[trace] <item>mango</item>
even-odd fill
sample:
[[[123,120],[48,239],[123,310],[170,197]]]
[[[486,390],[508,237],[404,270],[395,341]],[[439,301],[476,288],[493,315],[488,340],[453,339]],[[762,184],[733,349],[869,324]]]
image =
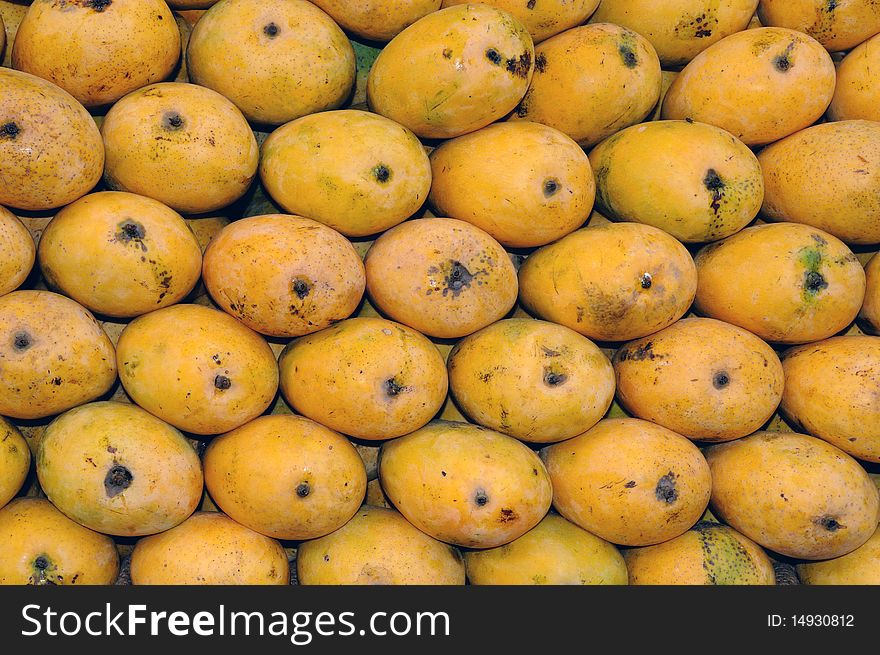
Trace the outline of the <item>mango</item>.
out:
[[[388,43],[375,60],[368,77],[367,99],[370,110],[404,125],[421,138],[452,138],[478,129],[500,119],[514,109],[528,89],[535,67],[534,43],[526,28],[508,12],[483,4],[467,4],[450,7],[428,14],[403,30]]]
[[[260,416],[237,429],[212,439],[203,457],[206,487],[217,506],[232,519],[262,534],[279,539],[313,539],[329,533],[345,524],[359,509],[366,491],[366,472],[358,453],[346,438],[304,417],[288,415]]]
[[[806,585],[875,585],[880,584],[880,527],[870,538],[860,547],[840,557],[822,561],[802,562],[797,565],[797,573],[802,583]]]
[[[416,527],[436,539],[455,545],[476,548],[489,548],[511,542],[538,524],[548,511],[552,498],[551,482],[546,469],[536,453],[512,437],[475,425],[437,420],[408,435],[382,443],[379,464],[379,479],[388,498],[402,515]]]
[[[133,585],[288,585],[290,572],[287,555],[279,542],[255,532],[220,513],[214,512],[197,512],[181,524],[167,531],[138,540],[131,555],[131,580]]]
[[[182,430],[203,435],[223,433],[239,427],[263,413],[274,399],[278,386],[278,369],[273,353],[263,338],[224,312],[199,305],[178,304],[135,318],[123,331],[117,343],[117,359],[122,385],[133,401],[159,418]]]
[[[537,526],[519,538],[505,545],[490,549],[466,551],[464,555],[468,580],[473,585],[627,585],[627,572],[623,557],[615,546],[555,514],[548,514]]]
[[[843,242],[829,233],[809,226],[793,223],[779,223],[749,227],[728,238],[703,247],[694,257],[699,278],[694,308],[701,314],[739,326],[770,342],[796,344],[825,339],[844,329],[856,318],[865,297],[865,273],[857,258]]]
[[[0,417],[0,509],[18,494],[24,484],[30,469],[31,455],[28,445],[18,428],[4,418]]]
[[[116,546],[111,538],[82,526],[65,516],[44,498],[17,498],[0,510],[0,540],[5,545],[0,551],[0,585],[112,585],[116,579],[119,569],[119,557]]]
[[[772,417],[780,402],[787,382],[778,356],[770,346],[752,333],[725,322],[707,318],[692,317],[683,319],[653,335],[625,344],[615,353],[613,361],[617,380],[617,399],[634,416],[659,424],[691,439],[711,442],[726,441],[746,436],[760,429]]]
[[[687,64],[673,83],[665,97],[661,115],[663,119],[688,119],[711,124],[726,130],[749,146],[763,145],[780,139],[811,125],[822,116],[830,103],[835,89],[836,75],[832,58],[818,41],[798,31],[776,27],[762,27],[732,34],[705,49]]]
[[[203,262],[203,278],[206,288],[217,305],[251,329],[266,335],[285,337],[299,336],[320,330],[352,314],[356,309],[364,293],[366,281],[363,263],[349,241],[336,231],[316,221],[300,216],[271,214],[244,218],[227,225],[206,247]]]
[[[472,133],[443,142],[429,154],[432,173],[429,200],[436,216],[447,216],[467,221],[481,228],[505,246],[518,248],[540,246],[556,240],[582,226],[588,218],[595,198],[595,184],[589,160],[577,143],[556,129],[527,120],[494,124]]]
[[[532,253],[519,269],[520,303],[530,314],[566,326],[593,340],[608,341],[626,341],[651,334],[671,325],[688,311],[697,289],[697,276],[693,260],[685,247],[670,235],[655,227],[633,223],[619,223],[590,226],[576,231]]]
[[[28,230],[18,217],[7,209],[0,207],[0,296],[13,291],[23,284],[32,270],[36,254],[36,247],[33,239]]]
[[[866,284],[866,291],[864,301],[858,315],[859,321],[867,333],[876,335],[880,333],[880,258],[875,254],[865,263]]]
[[[124,536],[138,536],[160,532],[179,524],[194,511],[202,496],[203,476],[198,454],[180,432],[135,405],[116,402],[96,402],[82,405],[60,415],[47,427],[39,446],[36,459],[37,474],[43,490],[56,507],[82,525],[103,533]]]
[[[661,426],[639,419],[603,419],[590,430],[572,439],[543,448],[540,452],[553,484],[553,507],[565,518],[591,533],[614,544],[629,546],[643,546],[664,542],[683,534],[701,518],[709,502],[712,482],[706,461],[698,448],[686,438]]]
[[[820,439],[797,433],[757,432],[749,437],[708,447],[705,452],[712,476],[711,510],[725,523],[760,545],[782,555],[809,560],[831,559],[849,553],[865,543],[875,531],[880,517],[880,499],[877,488],[857,461],[839,449]]]
[[[830,52],[849,50],[880,32],[880,7],[875,2],[824,0],[761,0],[756,13],[764,25],[783,27],[803,32],[819,41]]]
[[[523,2],[519,0],[490,0],[485,3],[508,12],[523,24],[529,32],[536,44],[566,30],[582,24],[596,9],[601,0],[543,0],[539,3],[532,1]],[[455,5],[467,4],[468,0],[443,0],[441,7],[445,8]]]
[[[457,548],[441,542],[420,531],[395,510],[364,505],[343,527],[329,535],[300,543],[297,552],[297,573],[299,585],[463,585],[465,581],[465,570],[461,555]]]
[[[597,185],[597,209],[611,220],[637,222],[660,228],[686,244],[715,241],[737,233],[757,216],[764,194],[764,182],[758,160],[748,147],[724,130],[703,123],[661,120],[627,128],[599,143],[589,154]]]
[[[381,42],[387,42],[417,20],[441,8],[441,0],[314,0],[313,4],[319,7],[332,17],[335,22],[348,32],[367,40]]]
[[[866,40],[846,54],[837,69],[837,81],[833,98],[827,112],[829,120],[837,121],[862,119],[876,121],[880,121],[880,90],[873,82],[872,68],[875,72],[880,66],[880,34]]]
[[[246,0],[222,0],[209,8],[195,25],[185,54],[191,81],[212,89],[232,101],[250,121],[272,125],[279,125],[308,114],[340,108],[351,92],[355,78],[355,55],[351,43],[337,24],[325,12],[306,0],[263,0],[257,3]]]

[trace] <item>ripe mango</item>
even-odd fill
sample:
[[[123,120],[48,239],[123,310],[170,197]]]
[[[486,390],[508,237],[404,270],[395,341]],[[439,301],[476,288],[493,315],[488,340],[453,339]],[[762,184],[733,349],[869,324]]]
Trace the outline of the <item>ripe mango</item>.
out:
[[[387,42],[417,20],[441,8],[441,0],[314,0],[313,3],[330,15],[337,24],[347,31],[357,36],[370,41]]]
[[[816,0],[761,0],[757,12],[763,25],[783,27],[803,32],[816,39],[830,52],[849,50],[880,32],[880,7],[875,2]]]
[[[880,258],[875,254],[865,263],[866,287],[865,299],[859,313],[859,320],[868,334],[880,334]]]
[[[797,564],[797,572],[802,584],[811,585],[880,585],[880,527],[870,538],[860,547],[840,557],[822,561],[804,562]]]
[[[582,24],[596,9],[601,0],[543,0],[539,3],[535,1],[507,0],[490,0],[485,3],[508,12],[523,24],[529,32],[536,44],[566,30]],[[442,0],[442,8],[463,4],[467,4],[468,0]]]
[[[846,54],[837,69],[837,81],[833,98],[827,112],[829,120],[835,121],[860,119],[880,121],[880,89],[873,82],[873,76],[880,65],[880,34],[866,40]]]
[[[20,431],[11,423],[0,416],[0,508],[6,505],[21,489],[29,472],[31,460],[31,453],[25,440]]]
[[[0,207],[0,297],[16,289],[24,283],[30,273],[35,261],[36,247],[33,239],[28,230],[17,216],[5,208]]]

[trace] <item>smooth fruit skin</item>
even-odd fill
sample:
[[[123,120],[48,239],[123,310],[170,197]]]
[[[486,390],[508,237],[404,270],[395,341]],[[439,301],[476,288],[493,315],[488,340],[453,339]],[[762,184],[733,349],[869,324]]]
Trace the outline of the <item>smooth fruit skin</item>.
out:
[[[388,498],[411,523],[434,538],[455,545],[478,548],[489,548],[509,543],[535,526],[548,511],[552,498],[550,479],[544,466],[534,451],[512,437],[475,425],[437,420],[408,435],[384,443],[380,452],[379,479]]]
[[[810,125],[821,117],[830,103],[835,89],[836,74],[832,58],[819,42],[803,33],[784,28],[762,27],[732,34],[701,52],[678,75],[665,97],[661,115],[663,119],[687,119],[715,125],[731,133],[749,146],[763,145],[778,140]]]
[[[584,148],[588,148],[621,129],[642,121],[647,118],[659,99],[662,82],[660,63],[653,48],[645,38],[633,31],[619,26],[604,23],[575,27],[546,40],[535,48],[535,72],[527,93],[511,115],[509,120],[525,120],[546,124],[563,132]]]
[[[447,361],[451,390],[456,403],[471,420],[484,426],[510,435],[526,442],[545,443],[560,441],[580,434],[594,425],[605,415],[613,400],[615,384],[613,370],[607,356],[591,341],[574,331],[554,323],[526,318],[513,318],[497,322],[461,340],[452,348]]]
[[[313,539],[329,533],[345,524],[359,508],[366,492],[367,477],[363,462],[352,444],[344,437],[304,417],[289,415],[260,416],[239,428],[212,440],[203,456],[206,486],[214,501],[230,518],[262,534],[280,539]]]
[[[782,399],[781,411],[807,433],[825,440],[856,458],[868,462],[880,463],[880,408],[876,401],[876,389],[880,381],[880,337],[857,335],[835,337],[785,351],[782,361],[785,373],[785,389]]]
[[[774,414],[782,398],[785,382],[782,365],[775,351],[766,343],[748,331],[718,320],[694,317],[685,318],[654,334],[626,344],[616,352],[613,360],[617,381],[617,400],[633,415],[656,423],[694,440],[716,442],[744,437],[760,429]]]
[[[699,278],[694,307],[700,314],[739,326],[770,342],[794,344],[815,341],[830,337],[850,325],[857,315],[865,297],[865,273],[857,258],[841,240],[819,229],[795,223],[779,223],[749,227],[724,240],[705,246],[694,257]]]
[[[329,14],[340,27],[362,38],[373,41],[388,41],[417,20],[441,8],[441,0],[314,0],[314,4]]]
[[[420,333],[404,325],[380,318],[361,317],[345,320],[317,333],[300,338],[285,348],[279,359],[281,391],[295,411],[333,429],[361,439],[380,440],[402,436],[424,426],[440,409],[446,398],[448,382],[444,359],[435,345]]]
[[[447,216],[467,221],[486,231],[503,245],[510,247],[535,247],[554,241],[582,226],[588,218],[595,198],[595,184],[589,160],[576,142],[552,127],[526,121],[495,123],[478,131],[445,142],[431,152],[430,161],[432,172],[429,201],[437,216]]]
[[[859,0],[761,0],[758,8],[757,14],[763,25],[784,27],[804,32],[817,40],[830,52],[849,50],[880,32],[880,7],[876,3]]]
[[[465,585],[465,570],[461,555],[455,547],[438,541],[417,529],[395,510],[365,505],[342,528],[326,536],[301,543],[297,550],[297,583],[304,585]]]
[[[7,209],[0,207],[0,296],[13,291],[23,284],[32,270],[36,255],[36,247],[33,238],[28,230],[17,216]]]
[[[876,71],[880,64],[880,35],[876,35],[851,50],[844,58],[837,69],[837,82],[834,95],[827,113],[829,120],[835,121],[860,119],[880,121],[880,89],[873,82],[872,70]]]
[[[108,112],[101,127],[106,156],[104,178],[110,190],[125,191],[153,198],[184,214],[198,214],[226,207],[244,195],[257,173],[259,150],[254,134],[245,118],[234,104],[218,93],[198,85],[175,82],[166,82],[143,87],[124,96]]]
[[[13,45],[12,62],[15,68],[47,79],[67,91],[86,107],[95,107],[112,103],[131,91],[165,79],[171,75],[181,55],[180,34],[171,11],[163,0],[113,0],[109,2],[58,2],[54,0],[34,0],[20,25]]]
[[[431,166],[424,148],[416,136],[405,127],[381,116],[360,110],[339,110],[312,114],[290,122],[272,132],[262,147],[260,174],[264,186],[275,201],[290,213],[312,218],[350,237],[366,236],[379,233],[402,222],[417,212],[424,202],[431,187]]]
[[[543,0],[539,3],[535,2],[523,2],[519,0],[488,0],[487,4],[508,12],[512,15],[526,27],[536,44],[566,30],[582,24],[596,9],[601,0]],[[442,8],[469,3],[468,0],[442,0]]]
[[[376,58],[368,77],[367,99],[370,110],[404,125],[421,138],[452,138],[481,128],[507,115],[526,93],[534,71],[534,44],[526,28],[509,13],[484,4],[468,4],[440,10],[427,15],[406,28],[390,41]]]
[[[48,500],[40,498],[19,498],[0,509],[0,541],[5,545],[0,551],[0,585],[112,585],[117,578],[119,567],[119,557],[116,546],[111,538],[82,526],[62,514]]]
[[[67,204],[85,195],[100,181],[105,162],[104,149],[97,126],[85,108],[70,94],[50,82],[30,74],[2,67],[0,71],[0,177],[5,181],[0,190],[0,205],[29,210],[53,209]]]
[[[776,581],[772,562],[760,546],[728,526],[709,521],[701,521],[686,533],[669,541],[656,545],[625,550],[624,557],[631,585],[774,585]]]
[[[633,223],[617,223],[583,228],[533,252],[519,269],[520,303],[531,314],[568,327],[591,339],[603,341],[625,341],[651,334],[672,324],[688,311],[697,289],[697,276],[693,260],[685,247],[670,235],[655,227]]]
[[[864,301],[858,317],[866,332],[876,335],[880,334],[880,258],[874,254],[865,265],[866,283],[866,291]]]
[[[797,572],[802,584],[809,585],[880,585],[880,527],[862,546],[847,554],[837,558],[822,561],[808,562],[803,562],[797,565]]]
[[[335,109],[343,105],[349,95],[355,80],[355,54],[351,43],[342,30],[325,12],[306,0],[222,0],[211,7],[196,23],[186,53],[190,78],[194,83],[208,87],[230,99],[250,121],[272,125],[279,125],[311,113]]]
[[[289,565],[286,553],[278,541],[255,532],[220,513],[214,512],[197,512],[181,524],[165,532],[140,539],[131,554],[131,577],[133,585],[289,585]]]
[[[466,336],[504,317],[513,307],[516,301],[518,287],[515,267],[503,247],[486,232],[467,222],[449,218],[426,218],[402,223],[382,234],[371,246],[364,259],[367,281],[367,293],[377,308],[392,319],[412,327],[428,336],[450,338]]]
[[[564,517],[584,529],[614,544],[630,546],[644,546],[670,540],[691,528],[702,516],[709,501],[711,486],[709,468],[699,449],[686,438],[663,427],[638,419],[605,419],[583,434],[572,439],[546,447],[540,452],[553,484],[553,507]]]
[[[182,430],[204,435],[227,432],[257,417],[266,410],[274,398],[278,387],[278,373],[274,353],[263,338],[224,312],[199,305],[179,304],[138,317],[124,329],[117,342],[117,358],[122,385],[133,401],[154,415]]]
[[[193,512],[201,499],[203,484],[201,464],[195,450],[179,431],[133,404],[109,401],[85,404],[62,414],[48,426],[40,442],[36,458],[38,479],[43,490],[56,507],[82,525],[107,534],[126,536],[138,536],[160,532],[180,523]]]
[[[589,154],[597,183],[597,209],[610,220],[638,222],[660,228],[686,244],[714,241],[732,235],[748,225],[758,214],[764,194],[764,181],[758,160],[748,147],[726,131],[707,124],[684,121],[656,121],[624,129],[598,144]]]
[[[31,453],[27,443],[19,430],[11,423],[0,416],[0,509],[11,501],[22,488],[30,468],[31,458]]]
[[[48,284],[97,313],[113,317],[132,317],[179,302],[194,288],[200,277],[202,258],[198,242],[182,217],[173,210],[153,199],[122,192],[101,192],[88,195],[59,211],[42,232],[38,253],[41,270]]]
[[[863,545],[877,529],[880,507],[877,489],[863,468],[849,455],[820,439],[797,433],[758,432],[748,437],[727,443],[710,446],[705,452],[712,474],[711,509],[721,520],[762,546],[786,556],[810,560],[828,559],[841,556]]]
[[[466,551],[464,555],[468,579],[471,585],[627,585],[627,572],[623,557],[615,546],[555,514],[548,514],[537,526],[511,543],[496,548]]]
[[[20,290],[0,297],[0,368],[3,372],[0,382],[0,415],[23,419],[44,418],[96,399],[107,392],[115,381],[117,372],[113,344],[90,312],[70,298],[48,291]]]
[[[727,36],[745,29],[757,8],[758,0],[677,0],[659,2],[652,0],[603,0],[589,22],[612,23],[626,27],[643,35],[654,47],[664,68],[684,65],[709,46]]]
[[[315,332],[349,316],[356,310],[366,287],[364,264],[351,243],[336,231],[314,220],[299,216],[271,214],[237,220],[225,227],[206,247],[203,262],[203,280],[214,301],[225,311],[253,330],[270,336],[293,337]]]
[[[880,198],[876,191],[880,183],[880,122],[856,120],[831,122],[806,128],[763,149],[758,156],[765,182],[765,195],[761,215],[771,220],[795,222],[813,226],[831,234],[849,244],[865,245],[880,243]]]

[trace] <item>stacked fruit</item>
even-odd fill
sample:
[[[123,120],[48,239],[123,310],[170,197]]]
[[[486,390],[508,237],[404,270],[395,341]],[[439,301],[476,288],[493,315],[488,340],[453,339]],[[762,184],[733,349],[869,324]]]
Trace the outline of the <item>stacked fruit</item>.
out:
[[[880,97],[878,3],[806,0],[506,1],[471,4],[452,0],[336,1],[2,0],[0,14],[8,37],[0,77],[0,206],[0,278],[0,582],[42,584],[178,583],[315,584],[772,584],[794,570],[807,583],[880,583],[880,501],[874,473],[880,458],[880,304]]]

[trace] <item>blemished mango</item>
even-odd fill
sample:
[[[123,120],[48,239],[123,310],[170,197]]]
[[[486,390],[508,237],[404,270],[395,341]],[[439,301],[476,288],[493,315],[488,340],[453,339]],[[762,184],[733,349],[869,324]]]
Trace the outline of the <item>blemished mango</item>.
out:
[[[19,493],[25,481],[30,468],[31,460],[31,453],[27,443],[18,428],[4,418],[0,417],[0,509]]]
[[[880,335],[880,258],[875,254],[865,263],[866,285],[865,298],[858,317],[860,323],[868,334]]]
[[[112,106],[102,123],[101,130],[106,156],[104,179],[110,190],[125,191],[153,198],[184,214],[198,214],[226,207],[244,195],[257,173],[259,150],[254,134],[244,116],[233,103],[215,91],[198,85],[175,82],[164,82],[141,88],[126,95]]]
[[[775,351],[766,343],[748,331],[718,320],[694,317],[685,318],[654,334],[626,344],[616,352],[613,360],[617,381],[617,399],[633,415],[656,423],[694,440],[705,441],[725,441],[745,436],[757,431],[772,417],[780,402],[785,384],[782,365]]]
[[[596,9],[601,0],[540,0],[542,2],[514,0],[489,0],[485,3],[510,13],[526,27],[536,44],[566,30],[582,24]],[[442,0],[442,8],[469,3],[468,0]]]
[[[364,265],[351,243],[336,231],[312,219],[294,215],[271,214],[244,218],[229,224],[206,247],[203,262],[203,279],[209,293],[218,306],[250,328],[263,334],[286,337],[299,336],[320,330],[352,314],[361,300],[366,284]]]
[[[749,146],[764,145],[794,133],[812,124],[822,116],[830,103],[835,89],[836,75],[832,58],[818,41],[800,32],[779,27],[762,27],[736,33],[726,37],[701,52],[677,76],[665,97],[661,115],[663,119],[688,119],[715,125],[731,133]]]
[[[822,561],[802,562],[797,565],[797,573],[802,584],[809,585],[880,585],[880,527],[872,536],[860,547],[840,557]]]
[[[376,58],[368,77],[367,100],[371,110],[404,125],[421,138],[452,138],[481,128],[503,117],[514,109],[528,89],[535,67],[534,42],[525,27],[509,13],[484,4],[468,4],[454,6],[431,13],[406,28],[390,41]]]
[[[306,0],[220,0],[203,15],[195,26],[186,53],[190,79],[195,83],[213,89],[232,101],[250,121],[278,125],[311,113],[335,109],[343,105],[351,92],[355,79],[355,54],[351,43],[337,24],[323,11]]]
[[[5,208],[0,207],[0,296],[13,291],[23,284],[32,270],[36,254],[36,247],[29,231],[17,216]]]
[[[68,204],[88,193],[100,180],[105,161],[104,148],[98,128],[86,109],[70,94],[50,82],[31,74],[0,66],[0,177],[4,182],[0,187],[0,204],[26,210],[41,210],[52,209]]]
[[[172,8],[176,10],[181,10],[185,11],[190,10],[206,9],[217,3],[218,0],[167,0],[167,4]]]
[[[697,288],[697,276],[693,260],[685,247],[669,234],[652,226],[633,223],[589,225],[531,253],[519,270],[520,303],[529,313],[570,328],[591,339],[603,341],[624,341],[652,334],[672,324],[688,311]]]
[[[880,121],[880,89],[873,81],[872,69],[876,73],[880,64],[880,34],[867,40],[850,51],[837,68],[837,82],[834,95],[827,113],[829,119],[835,121],[865,119],[864,120]]]
[[[313,539],[329,533],[345,524],[361,506],[366,490],[366,472],[358,453],[345,437],[304,417],[289,415],[260,416],[238,429],[212,439],[203,457],[206,486],[214,501],[229,517],[259,533],[279,539]]]
[[[112,585],[116,579],[119,569],[119,555],[114,541],[108,536],[93,531],[71,520],[54,507],[50,501],[43,498],[28,497],[15,499],[0,510],[0,540],[5,545],[0,551],[0,585]]]
[[[468,335],[504,317],[515,305],[518,289],[516,270],[508,254],[499,243],[483,230],[467,222],[450,218],[426,218],[403,223],[382,234],[370,247],[364,259],[367,293],[377,309],[392,319],[414,328],[426,335],[441,338],[455,338]]]
[[[880,123],[866,120],[827,122],[804,129],[763,149],[758,157],[764,177],[765,193],[761,216],[771,220],[795,222],[813,226],[831,234],[849,244],[874,244],[880,242],[880,196],[876,191],[880,183]]]
[[[145,537],[137,541],[131,555],[131,580],[133,585],[288,585],[290,579],[288,556],[279,541],[253,531],[218,512],[197,512],[182,523],[162,533]]]
[[[596,424],[606,413],[614,397],[614,373],[607,356],[591,341],[571,329],[553,323],[527,318],[513,318],[497,322],[459,341],[448,355],[450,389],[458,406],[474,422],[528,442],[541,443],[560,441],[580,434]]]
[[[782,398],[781,410],[788,419],[808,433],[825,440],[858,459],[870,462],[880,463],[880,408],[876,400],[876,389],[880,381],[880,336],[850,335],[836,337],[790,349],[784,353],[782,361],[785,374],[785,388]]]
[[[117,342],[117,362],[123,387],[134,402],[161,419],[182,430],[203,435],[227,432],[257,417],[267,409],[274,398],[278,387],[278,370],[273,351],[261,336],[222,311],[194,304],[179,304],[151,312],[135,319],[124,329]]]
[[[417,212],[425,201],[431,188],[431,166],[423,146],[411,131],[389,119],[361,110],[340,110],[315,113],[290,122],[275,130],[263,144],[260,171],[261,180],[272,198],[288,212],[314,219],[350,237],[366,236],[381,232],[402,222]]]
[[[595,184],[589,160],[578,144],[561,132],[548,126],[527,121],[516,121],[495,124],[445,142],[431,152],[430,161],[432,172],[429,201],[436,216],[447,216],[467,221],[483,229],[503,245],[511,247],[535,247],[554,241],[582,226],[588,218],[595,198]]]
[[[163,204],[150,198],[122,192],[99,192],[86,196],[60,210],[42,232],[38,254],[41,271],[49,286],[76,300],[91,311],[111,317],[132,317],[179,302],[187,296],[199,280],[202,264],[201,250],[197,240],[181,216]]]
[[[701,314],[739,326],[770,342],[794,344],[820,340],[832,336],[852,323],[861,308],[865,295],[865,273],[858,259],[842,241],[827,232],[805,225],[793,223],[777,223],[749,227],[728,238],[703,247],[694,257],[699,278],[694,308]]]
[[[612,23],[626,27],[643,35],[654,46],[663,67],[672,67],[685,65],[706,48],[725,37],[745,29],[752,18],[759,0],[675,0],[660,2],[653,0],[603,0],[589,22]]]
[[[582,528],[614,544],[633,546],[652,545],[675,538],[690,529],[702,516],[709,501],[712,483],[707,463],[699,449],[685,437],[660,426],[640,419],[604,419],[582,435],[544,448],[540,452],[553,484],[553,506],[561,515]]]
[[[455,545],[479,548],[489,548],[509,543],[538,524],[548,511],[552,498],[552,488],[546,469],[536,453],[514,438],[476,425],[438,420],[408,435],[382,443],[379,464],[379,479],[388,498],[408,521],[434,538]]]
[[[468,580],[473,585],[627,585],[627,572],[623,557],[615,546],[555,514],[548,514],[537,526],[519,538],[503,546],[482,550],[467,551],[464,555]]]
[[[764,194],[764,182],[758,160],[749,148],[726,131],[710,125],[685,121],[656,121],[624,129],[598,144],[590,153],[589,158],[596,177],[597,209],[610,219],[617,221],[632,221],[657,227],[686,243],[714,241],[732,235],[750,223],[758,214]]]
[[[333,429],[361,439],[380,440],[402,436],[424,426],[440,409],[446,398],[448,383],[443,357],[434,344],[418,332],[404,325],[381,318],[360,317],[342,321],[326,329],[290,342],[279,358],[281,392],[295,411]]]
[[[67,91],[86,107],[96,107],[114,102],[131,91],[169,78],[181,56],[180,34],[169,6],[161,0],[84,0],[77,2],[58,2],[54,0],[34,0],[20,25],[13,45],[12,60],[14,68],[39,76],[52,82]]]
[[[326,536],[301,543],[297,550],[297,578],[300,585],[463,585],[465,581],[465,570],[461,555],[455,547],[437,540],[417,529],[396,510],[364,505],[343,527]]]
[[[711,510],[718,518],[760,545],[782,555],[808,560],[836,558],[854,550],[866,542],[876,530],[880,513],[880,499],[877,488],[858,462],[836,447],[820,439],[797,433],[758,432],[748,437],[708,447],[705,452],[712,476]]]
[[[849,50],[880,32],[880,7],[876,2],[859,0],[761,0],[757,12],[763,25],[783,27],[803,32],[816,39],[830,52]]]
[[[337,24],[347,31],[364,39],[381,42],[388,41],[417,20],[441,8],[441,0],[314,0],[313,3],[330,15]]]
[[[49,424],[40,442],[36,460],[37,475],[43,490],[56,507],[79,523],[102,533],[125,536],[136,536],[157,533],[180,523],[196,509],[202,495],[203,477],[199,458],[194,449],[179,431],[133,404],[116,402],[97,402],[81,405],[62,414]]]
[[[713,521],[700,521],[689,531],[667,542],[647,547],[627,549],[624,554],[630,585],[774,585],[776,581],[773,565],[769,557],[760,546],[728,526]]]
[[[535,47],[535,71],[527,92],[511,116],[510,120],[526,120],[545,124],[560,130],[586,149],[614,133],[647,118],[659,99],[662,83],[660,63],[653,48],[646,39],[634,31],[613,24],[603,23],[571,28],[547,40]]]
[[[44,418],[96,399],[109,391],[116,379],[117,371],[113,345],[92,314],[73,300],[53,292],[38,290],[19,290],[0,297],[0,368],[4,372],[0,378],[0,415],[22,419]]]

